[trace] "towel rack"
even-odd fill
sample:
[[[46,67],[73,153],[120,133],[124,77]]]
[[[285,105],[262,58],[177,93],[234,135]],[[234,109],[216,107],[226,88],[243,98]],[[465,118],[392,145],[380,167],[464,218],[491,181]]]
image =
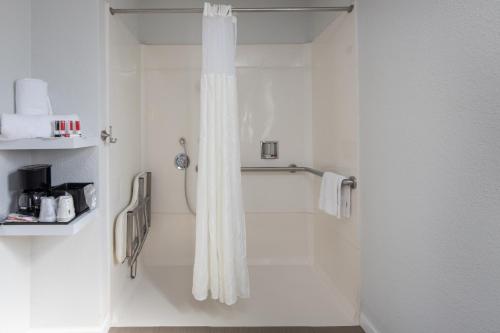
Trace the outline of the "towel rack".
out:
[[[151,225],[151,172],[147,172],[144,176],[139,178],[139,193],[137,206],[131,210],[127,211],[127,239],[126,252],[128,264],[130,268],[130,276],[133,280],[136,276],[137,270],[137,263],[138,257],[142,249],[149,232]]]
[[[299,172],[307,172],[319,176],[323,176],[324,172],[313,168],[307,167],[298,166],[294,164],[290,164],[289,166],[285,167],[242,167],[241,170],[243,172],[288,172],[292,173]],[[342,182],[342,186],[349,186],[354,190],[357,186],[357,180],[354,176],[350,176]]]

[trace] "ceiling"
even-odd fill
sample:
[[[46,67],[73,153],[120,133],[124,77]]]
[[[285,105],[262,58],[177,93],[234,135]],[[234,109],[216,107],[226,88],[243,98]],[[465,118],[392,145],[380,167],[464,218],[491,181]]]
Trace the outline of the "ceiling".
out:
[[[238,44],[269,44],[302,43],[311,42],[317,36],[338,16],[343,14],[338,12],[303,12],[299,13],[238,13]],[[146,44],[201,44],[201,14],[123,14],[119,16],[137,37],[140,42]],[[349,6],[353,0],[220,0],[211,2],[231,4],[235,7],[306,7],[329,6]],[[111,7],[119,8],[202,8],[204,1],[198,0],[111,0]]]

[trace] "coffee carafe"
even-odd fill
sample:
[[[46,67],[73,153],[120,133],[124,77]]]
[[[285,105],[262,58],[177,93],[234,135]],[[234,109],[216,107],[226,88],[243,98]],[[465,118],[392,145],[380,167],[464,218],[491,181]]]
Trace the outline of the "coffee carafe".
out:
[[[22,214],[38,217],[40,212],[41,198],[48,195],[50,193],[51,185],[51,165],[45,164],[39,164],[35,165],[29,165],[18,169],[22,190],[22,192],[18,199],[18,211]]]

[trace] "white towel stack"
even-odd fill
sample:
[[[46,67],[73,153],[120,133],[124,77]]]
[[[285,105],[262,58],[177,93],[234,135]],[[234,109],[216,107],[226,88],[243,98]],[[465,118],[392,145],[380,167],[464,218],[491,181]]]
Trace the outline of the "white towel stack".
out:
[[[48,84],[42,80],[28,78],[15,81],[15,90],[16,114],[2,114],[0,118],[0,140],[10,140],[34,138],[47,138],[53,136],[53,124],[55,120],[75,121],[79,120],[77,114],[52,116],[52,110],[50,100],[48,94]]]
[[[325,172],[322,178],[319,200],[319,208],[326,213],[337,217],[338,218],[349,218],[351,209],[351,190],[350,186],[342,186],[342,182],[348,178],[331,172]]]
[[[23,115],[31,115],[40,116],[53,114],[50,99],[48,93],[48,85],[45,81],[37,79],[27,78],[25,79],[20,79],[15,82],[15,92],[16,114]]]

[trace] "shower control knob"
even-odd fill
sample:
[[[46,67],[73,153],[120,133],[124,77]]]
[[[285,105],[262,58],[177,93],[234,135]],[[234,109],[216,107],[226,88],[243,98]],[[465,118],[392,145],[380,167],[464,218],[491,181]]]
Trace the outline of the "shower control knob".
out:
[[[190,160],[188,155],[184,153],[180,153],[175,156],[175,165],[178,170],[183,170],[189,167],[190,163]]]

